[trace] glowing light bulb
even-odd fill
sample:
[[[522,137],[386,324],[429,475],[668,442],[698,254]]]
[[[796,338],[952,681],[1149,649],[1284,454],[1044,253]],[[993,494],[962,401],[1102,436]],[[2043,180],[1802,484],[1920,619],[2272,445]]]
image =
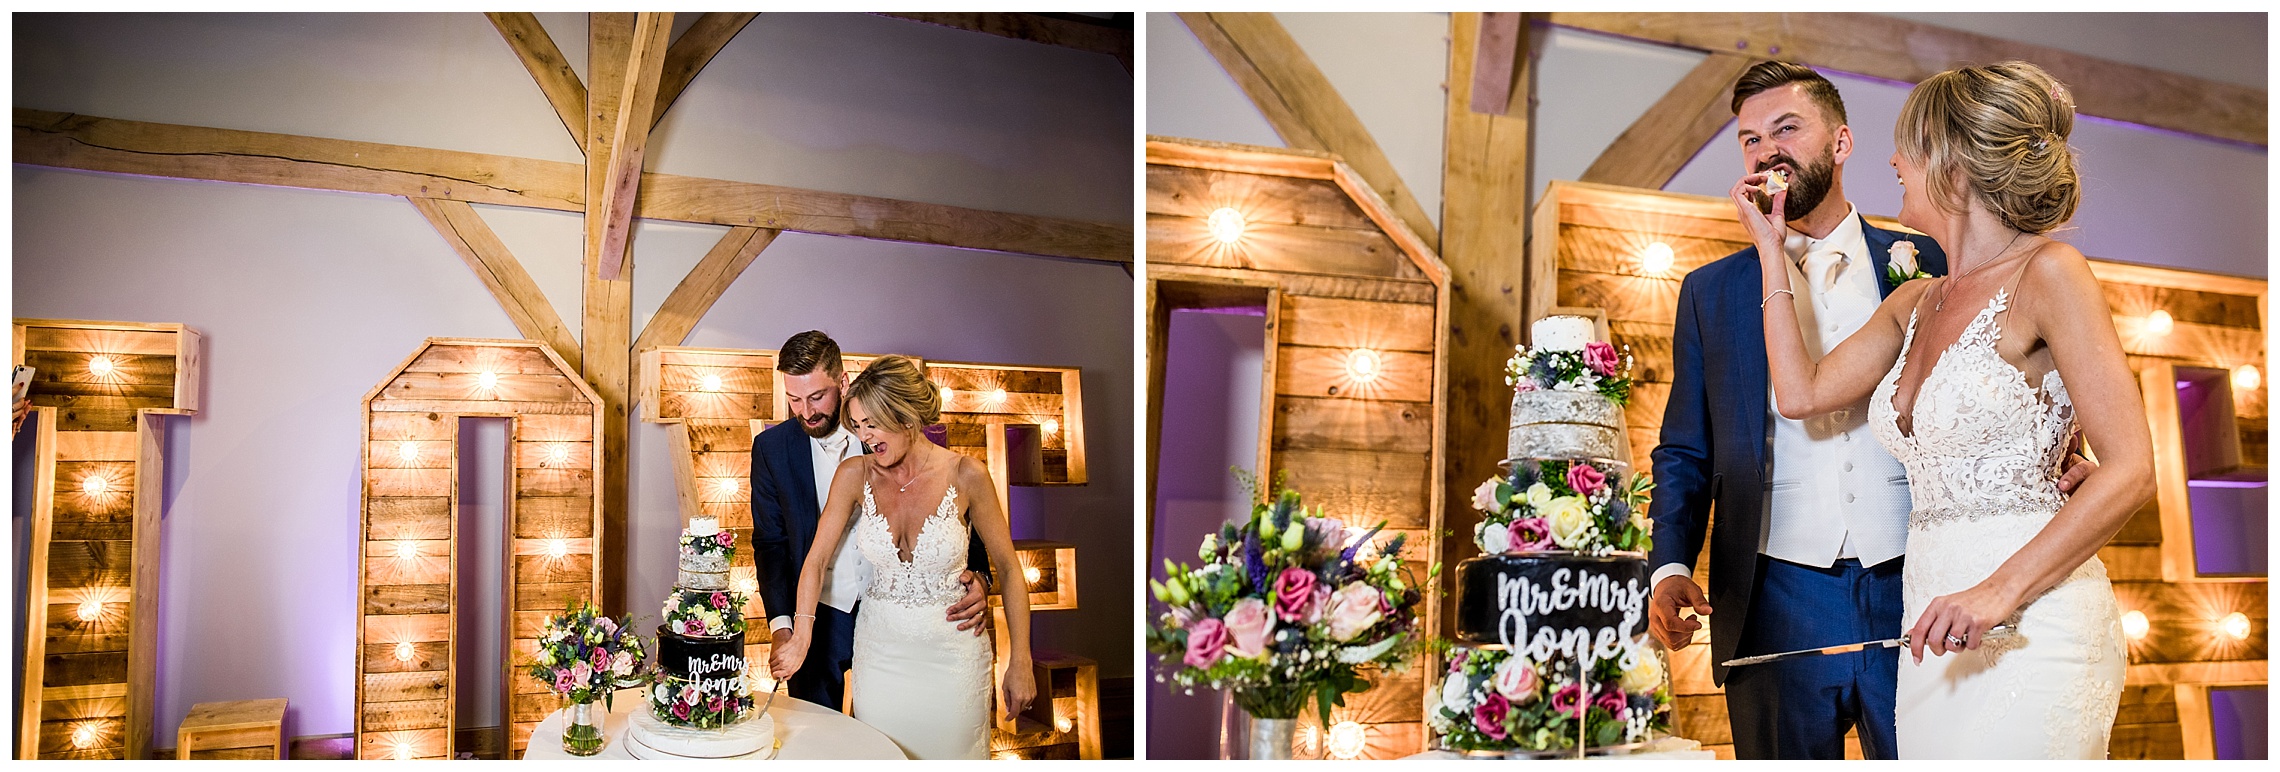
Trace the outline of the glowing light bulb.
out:
[[[1004,761],[1024,760],[1019,754],[1011,751],[1005,751],[996,754],[994,757],[995,760]]]
[[[722,378],[717,374],[707,374],[702,377],[700,385],[701,390],[707,392],[719,392],[722,388]]]
[[[992,390],[988,394],[988,398],[991,403],[1003,403],[1008,397],[1006,390],[1002,388],[997,388]]]
[[[1057,419],[1047,418],[1041,424],[1041,429],[1045,434],[1050,435],[1058,433],[1060,429],[1060,423]]]
[[[78,604],[76,611],[76,618],[82,622],[94,622],[102,615],[103,603],[98,600],[90,599]]]
[[[2251,635],[2251,623],[2244,613],[2236,611],[2228,614],[2219,621],[2219,630],[2226,636],[2236,641],[2244,641]]]
[[[549,557],[557,559],[565,557],[568,553],[568,546],[565,540],[557,538],[548,540],[546,546],[547,553]]]
[[[2148,634],[2150,630],[2150,623],[2147,617],[2141,610],[2130,610],[2122,616],[2122,625],[2125,635],[2131,640],[2143,640]]]
[[[2174,321],[2171,315],[2164,310],[2156,310],[2145,317],[2144,330],[2147,334],[2158,336],[2166,336],[2174,330]]]
[[[116,371],[116,363],[108,356],[94,356],[88,362],[89,373],[97,377],[108,377]]]
[[[1222,244],[1231,245],[1242,239],[1247,225],[1246,217],[1236,209],[1223,207],[1212,212],[1207,219],[1207,229],[1214,239]]]
[[[1075,722],[1072,717],[1065,716],[1056,718],[1055,727],[1058,732],[1066,733],[1074,730],[1075,726]]]
[[[418,546],[415,542],[409,541],[399,541],[397,548],[397,558],[406,560],[415,558],[419,556]]]
[[[942,386],[939,392],[940,401],[946,404],[950,401],[954,392],[949,386]]]
[[[394,742],[392,754],[395,760],[409,760],[413,758],[413,748],[411,744],[401,740]]]
[[[2261,384],[2261,374],[2258,368],[2253,365],[2244,364],[2232,369],[2232,382],[2235,388],[2241,391],[2253,391],[2259,388]]]
[[[110,486],[109,480],[105,477],[99,476],[90,476],[82,480],[81,487],[82,492],[89,495],[103,495],[109,492]]]
[[[71,742],[75,748],[85,749],[93,747],[100,740],[100,729],[97,722],[90,721],[77,724],[71,732]]]
[[[1346,368],[1349,375],[1353,380],[1363,383],[1373,382],[1381,374],[1383,364],[1382,355],[1373,349],[1359,348],[1349,352],[1346,361]]]
[[[1659,274],[1669,271],[1675,263],[1674,250],[1665,243],[1659,241],[1648,244],[1641,254],[1640,261],[1643,272],[1650,274]]]
[[[554,443],[546,449],[546,460],[551,463],[566,463],[570,456],[570,449],[567,443]]]
[[[1350,720],[1338,723],[1330,729],[1327,750],[1334,759],[1358,759],[1366,748],[1367,735],[1366,728],[1358,723]]]
[[[1027,566],[1023,571],[1026,581],[1033,584],[1041,580],[1042,574],[1040,569],[1033,566]]]
[[[416,442],[406,441],[400,443],[397,450],[397,454],[402,462],[412,462],[417,460],[420,454],[420,450]]]
[[[758,588],[756,580],[749,578],[745,578],[738,581],[737,588],[739,592],[748,593],[756,593]]]
[[[731,495],[736,494],[739,488],[738,481],[734,478],[719,478],[716,484],[716,489],[720,495]]]
[[[394,655],[397,660],[401,662],[408,662],[412,660],[415,654],[414,646],[410,641],[396,643]]]
[[[478,382],[479,388],[486,390],[492,389],[496,387],[498,382],[498,377],[497,373],[490,371],[483,371],[478,374]]]

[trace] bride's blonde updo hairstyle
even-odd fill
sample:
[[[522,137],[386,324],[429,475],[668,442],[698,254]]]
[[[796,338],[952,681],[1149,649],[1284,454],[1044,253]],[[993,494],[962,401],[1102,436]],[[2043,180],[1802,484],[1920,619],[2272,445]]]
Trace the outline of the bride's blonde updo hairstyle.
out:
[[[868,415],[882,427],[895,431],[916,431],[939,422],[941,411],[940,394],[927,380],[925,368],[914,358],[898,355],[887,355],[873,361],[854,377],[848,389],[848,398],[863,405]],[[853,416],[851,410],[842,418],[849,429],[855,429]]]
[[[2037,66],[2021,61],[1951,69],[1918,83],[1903,105],[1894,134],[1899,151],[1925,170],[1925,183],[1932,203],[1951,212],[1965,210],[1968,195],[1975,196],[2012,228],[2029,233],[2044,234],[2070,219],[2079,202],[2080,188],[2075,159],[2068,143],[2075,117],[2074,102],[2064,85]]]

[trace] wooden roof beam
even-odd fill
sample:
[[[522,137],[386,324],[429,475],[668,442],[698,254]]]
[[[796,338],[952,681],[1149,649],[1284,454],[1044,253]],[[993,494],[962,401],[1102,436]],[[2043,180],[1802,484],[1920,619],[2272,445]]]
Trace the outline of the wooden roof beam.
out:
[[[1753,62],[1748,56],[1716,51],[1700,62],[1605,149],[1581,177],[1581,181],[1653,189],[1663,188],[1734,116],[1730,109],[1732,85]]]
[[[736,226],[730,229],[671,292],[658,311],[643,327],[630,349],[635,354],[656,347],[680,345],[723,293],[779,234],[779,230]],[[642,382],[643,369],[636,367],[630,394],[645,395],[649,392]]]
[[[2097,58],[2059,49],[1984,36],[1888,16],[1858,13],[1603,13],[1557,12],[1547,15],[1552,24],[1700,50],[1779,59],[1912,84],[1955,66],[2018,59],[2035,63],[2068,85],[2082,114],[2260,146],[2267,145],[2267,90],[2218,82]]]
[[[662,73],[650,119],[651,127],[659,123],[671,105],[718,52],[759,14],[753,13],[710,12],[702,14],[694,24],[673,42],[665,54]]]
[[[419,197],[406,197],[437,230],[470,267],[502,307],[523,337],[543,342],[562,358],[572,373],[582,372],[582,359],[578,340],[570,334],[561,318],[532,278],[474,209],[465,202]]]
[[[1133,31],[1128,20],[1123,28],[1110,24],[1034,13],[882,13],[877,15],[993,35],[1030,42],[1113,56],[1131,73]],[[1130,19],[1130,14],[1119,14],[1120,18]]]
[[[1355,170],[1429,248],[1439,251],[1439,231],[1353,110],[1278,21],[1266,13],[1180,13],[1180,18],[1233,78],[1286,143],[1297,148],[1334,152]]]
[[[439,199],[584,213],[586,209],[580,164],[346,140],[132,121],[19,108],[14,111],[14,163],[100,172]],[[1133,231],[1129,224],[1092,222],[746,182],[645,173],[633,215],[638,218],[774,229],[1127,264],[1132,263]]]
[[[636,14],[630,37],[625,42],[626,59],[622,69],[622,82],[614,91],[615,104],[607,110],[596,110],[590,128],[588,183],[601,182],[588,201],[589,259],[597,262],[599,277],[615,281],[624,267],[626,244],[630,230],[654,108],[673,14],[648,12]],[[612,126],[606,135],[596,131],[603,122]],[[597,80],[604,70],[596,68]]]
[[[529,72],[583,153],[587,143],[586,110],[587,90],[556,44],[530,12],[485,13]]]

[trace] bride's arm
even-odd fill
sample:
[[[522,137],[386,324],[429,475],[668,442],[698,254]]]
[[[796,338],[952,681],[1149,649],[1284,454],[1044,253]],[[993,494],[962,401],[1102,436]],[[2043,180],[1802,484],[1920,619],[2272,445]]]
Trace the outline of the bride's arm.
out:
[[[802,564],[795,603],[791,640],[784,645],[770,648],[771,674],[778,679],[788,678],[799,670],[812,640],[816,608],[819,602],[823,575],[847,528],[847,524],[860,497],[866,459],[859,456],[843,461],[835,472],[825,504],[820,514],[814,540]]]
[[[1008,651],[1003,653],[1006,661],[1002,687],[1002,703],[1009,714],[1018,714],[1026,710],[1036,695],[1030,645],[1029,601],[1024,573],[1012,544],[1007,516],[996,494],[996,487],[981,462],[961,456],[958,468],[959,490],[968,492],[968,519],[987,550],[999,581],[1007,622]]]
[[[1752,174],[1739,181],[1730,194],[1760,256],[1763,331],[1777,412],[1787,418],[1800,419],[1837,410],[1867,398],[1898,358],[1904,338],[1905,314],[1920,296],[1921,285],[1905,285],[1891,294],[1868,322],[1816,363],[1808,356],[1791,295],[1774,293],[1791,291],[1788,260],[1783,244],[1788,232],[1783,217],[1787,190],[1775,194],[1772,214],[1758,212],[1751,193],[1764,179],[1764,174]]]
[[[1964,648],[1976,648],[1980,632],[2010,616],[2019,605],[2059,583],[2092,557],[2155,492],[2150,434],[2138,385],[2127,363],[2102,292],[2082,255],[2071,246],[2053,243],[2029,265],[2019,293],[2029,323],[2050,350],[2089,446],[2097,452],[2099,469],[2082,481],[2049,523],[1983,582],[1962,592],[1933,599],[1910,634],[1919,658],[1927,643],[1936,655],[1949,649],[1943,638],[1952,634],[1969,641]]]

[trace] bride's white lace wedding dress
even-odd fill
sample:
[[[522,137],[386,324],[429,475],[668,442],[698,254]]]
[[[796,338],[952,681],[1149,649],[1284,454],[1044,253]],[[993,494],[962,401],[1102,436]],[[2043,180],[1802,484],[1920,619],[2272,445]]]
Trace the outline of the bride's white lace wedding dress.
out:
[[[888,735],[911,759],[987,759],[992,685],[992,651],[989,639],[960,630],[946,618],[948,608],[965,594],[959,578],[967,564],[968,530],[958,512],[956,486],[949,487],[934,514],[922,521],[911,557],[901,555],[886,519],[878,513],[869,483],[864,485],[861,517],[854,528],[855,544],[874,569],[872,582],[862,599],[854,639],[850,692],[854,717]]]
[[[1908,432],[1901,430],[1893,398],[1917,325],[1912,312],[1901,356],[1873,394],[1869,422],[1878,439],[1908,471],[1913,504],[1903,573],[1904,629],[1912,627],[1931,599],[1967,589],[1986,578],[2048,523],[2065,499],[2055,485],[2076,424],[2073,407],[2059,372],[2051,371],[2036,388],[1998,353],[1996,316],[2007,308],[2008,292],[1999,292],[1933,364],[1918,389]],[[2023,605],[2011,619],[2018,634],[1991,638],[1980,649],[1926,657],[1919,666],[1905,650],[1899,658],[1896,734],[1899,758],[2104,758],[2127,663],[2115,598],[2102,563],[2094,556],[2056,586]]]

